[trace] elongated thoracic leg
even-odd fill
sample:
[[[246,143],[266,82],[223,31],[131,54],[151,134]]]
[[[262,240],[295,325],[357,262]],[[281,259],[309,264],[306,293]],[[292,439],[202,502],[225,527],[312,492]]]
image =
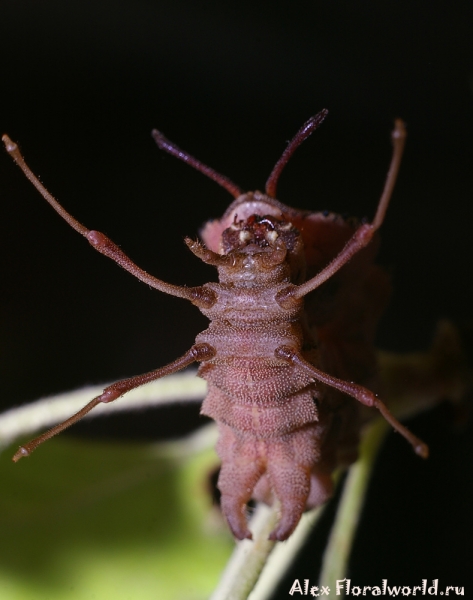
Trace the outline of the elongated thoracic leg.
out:
[[[362,386],[336,378],[318,369],[308,362],[296,351],[292,348],[287,346],[280,346],[275,352],[276,357],[301,368],[311,375],[317,380],[346,394],[353,397],[366,406],[377,408],[382,415],[392,426],[397,431],[413,446],[415,452],[423,458],[428,458],[428,446],[413,434],[395,418],[383,402],[372,392]]]
[[[195,345],[182,356],[173,362],[165,366],[150,372],[137,376],[119,381],[107,387],[102,394],[93,399],[82,409],[65,421],[57,425],[18,449],[13,458],[13,462],[17,462],[20,458],[28,456],[42,443],[69,427],[81,419],[98,404],[112,402],[126,393],[145,384],[165,376],[181,370],[194,362],[209,360],[215,356],[215,351],[213,347],[208,344],[203,343]]]
[[[290,286],[282,290],[276,297],[281,306],[289,308],[294,301],[301,298],[318,287],[332,276],[342,267],[358,252],[369,244],[375,233],[383,222],[394,187],[400,165],[404,147],[406,135],[404,123],[398,119],[395,123],[395,128],[392,133],[393,149],[393,154],[384,189],[379,202],[373,222],[362,224],[346,244],[342,251],[324,268],[315,276],[299,286]]]
[[[85,237],[96,250],[110,258],[137,278],[154,288],[168,294],[189,300],[199,307],[204,308],[209,308],[215,303],[216,299],[214,292],[204,286],[190,288],[169,284],[150,275],[139,267],[113,242],[101,232],[89,230],[67,212],[51,194],[45,188],[27,165],[22,156],[17,145],[6,134],[2,138],[6,148],[25,175],[45,199],[54,209],[72,228]]]

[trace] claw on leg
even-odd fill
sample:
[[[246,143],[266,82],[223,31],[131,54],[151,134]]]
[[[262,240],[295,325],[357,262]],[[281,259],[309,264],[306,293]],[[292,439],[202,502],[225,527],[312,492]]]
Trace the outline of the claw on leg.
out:
[[[281,517],[277,527],[270,535],[271,540],[283,541],[289,537],[297,525],[306,507],[310,491],[310,479],[311,469],[318,457],[317,445],[316,441],[317,429],[316,425],[310,425],[276,440],[272,440],[267,449],[268,453],[267,472],[274,494],[278,499],[281,505]]]
[[[217,485],[221,493],[221,507],[224,515],[234,536],[238,539],[252,539],[252,535],[248,528],[245,510],[255,487],[265,470],[266,466],[260,455],[258,441],[238,436],[228,426],[220,424],[220,436],[217,446],[217,451],[222,461],[222,466]]]

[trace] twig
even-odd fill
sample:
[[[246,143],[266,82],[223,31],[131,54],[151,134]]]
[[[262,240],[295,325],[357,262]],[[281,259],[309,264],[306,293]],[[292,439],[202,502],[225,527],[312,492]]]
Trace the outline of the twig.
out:
[[[336,580],[341,580],[346,576],[348,562],[354,537],[356,532],[368,485],[378,452],[389,429],[389,425],[386,421],[379,419],[367,428],[360,445],[360,453],[358,461],[349,469],[335,519],[324,555],[320,577],[320,585],[330,588],[328,599],[341,598],[335,587]]]

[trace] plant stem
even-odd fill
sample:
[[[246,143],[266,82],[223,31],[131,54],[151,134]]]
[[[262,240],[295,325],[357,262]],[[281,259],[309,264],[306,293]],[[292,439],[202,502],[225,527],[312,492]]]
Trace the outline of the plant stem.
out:
[[[363,436],[360,446],[360,453],[358,461],[349,469],[335,519],[324,555],[320,577],[320,586],[330,587],[330,598],[340,598],[340,594],[337,595],[336,584],[337,580],[341,580],[346,576],[348,562],[353,542],[364,501],[370,477],[380,447],[390,427],[386,421],[378,419],[368,427]]]

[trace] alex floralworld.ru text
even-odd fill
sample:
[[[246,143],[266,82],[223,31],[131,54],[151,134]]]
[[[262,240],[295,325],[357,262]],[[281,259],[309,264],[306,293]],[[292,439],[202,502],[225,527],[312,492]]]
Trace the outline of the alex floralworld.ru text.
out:
[[[352,585],[351,579],[345,579],[341,580],[337,580],[335,589],[336,595],[355,596],[432,596],[464,596],[464,587],[452,586],[448,585],[439,590],[438,579],[432,580],[430,586],[427,579],[423,579],[420,585],[389,586],[387,578],[381,581],[381,585],[368,586]],[[328,597],[331,591],[330,586],[320,586],[312,585],[309,579],[296,579],[288,593],[292,596],[299,595],[317,597]]]

